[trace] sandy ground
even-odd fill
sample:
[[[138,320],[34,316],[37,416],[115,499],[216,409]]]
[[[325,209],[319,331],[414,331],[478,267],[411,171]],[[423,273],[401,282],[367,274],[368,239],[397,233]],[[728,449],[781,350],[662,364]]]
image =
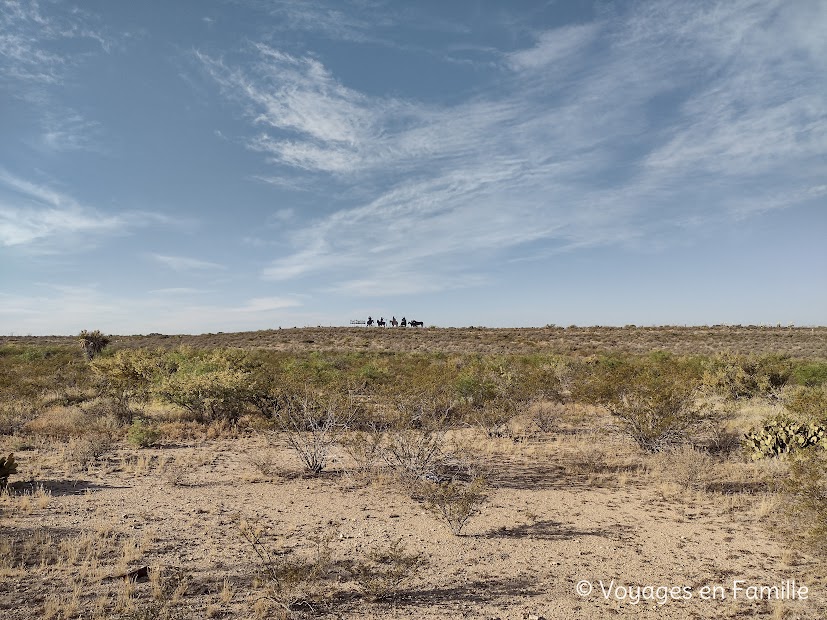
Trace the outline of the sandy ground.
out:
[[[827,618],[827,595],[813,563],[773,539],[766,515],[773,510],[763,495],[722,483],[716,491],[678,491],[626,456],[634,452],[619,438],[601,446],[597,459],[586,455],[582,438],[546,437],[519,444],[509,439],[477,439],[490,480],[489,501],[458,536],[412,496],[381,480],[366,483],[348,474],[344,455],[318,478],[303,477],[298,459],[286,446],[273,445],[258,434],[234,439],[192,440],[141,450],[119,446],[83,472],[67,471],[53,445],[17,453],[23,470],[38,472],[33,482],[15,481],[11,495],[0,498],[2,538],[8,543],[0,557],[0,617],[6,620],[72,617],[159,618],[156,599],[183,618],[228,618],[279,617],[279,609],[267,606],[266,589],[255,582],[262,562],[240,532],[239,522],[256,523],[273,554],[291,549],[300,554],[314,550],[313,538],[326,538],[334,561],[352,560],[399,538],[408,552],[420,552],[428,563],[400,585],[391,600],[371,602],[350,582],[326,584],[331,601],[296,615],[348,618],[662,618]],[[793,580],[809,588],[806,601],[756,601],[748,586],[779,586]],[[156,579],[129,584],[115,576],[147,565]],[[657,603],[658,587],[675,588],[671,599]],[[21,568],[19,558],[27,557],[31,565]],[[262,462],[272,469],[262,474]]]

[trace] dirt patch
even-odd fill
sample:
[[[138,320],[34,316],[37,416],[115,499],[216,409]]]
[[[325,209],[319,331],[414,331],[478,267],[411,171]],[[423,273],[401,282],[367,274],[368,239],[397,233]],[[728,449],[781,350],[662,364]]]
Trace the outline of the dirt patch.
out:
[[[666,618],[818,618],[827,610],[824,588],[808,559],[793,556],[771,536],[763,497],[719,483],[703,491],[681,492],[649,472],[649,462],[622,440],[610,440],[598,461],[581,461],[583,439],[574,434],[538,437],[527,443],[473,437],[489,476],[489,501],[458,537],[421,502],[380,478],[366,484],[349,474],[347,456],[338,453],[333,468],[316,477],[305,477],[294,453],[256,436],[220,440],[180,442],[175,447],[141,450],[120,447],[83,472],[69,475],[47,447],[18,454],[22,472],[36,465],[40,474],[36,482],[16,482],[2,501],[3,547],[0,551],[0,616],[13,620],[41,618],[146,617],[223,618],[278,617],[282,610],[268,601],[260,557],[239,530],[243,524],[255,524],[268,551],[280,557],[310,557],[321,540],[341,581],[332,581],[324,601],[296,607],[292,615],[349,618]],[[419,554],[426,564],[412,571],[384,601],[366,596],[347,570],[372,550],[399,540],[407,552]],[[792,580],[809,587],[808,601],[750,600],[746,587],[783,585]],[[150,575],[133,583],[120,576],[146,566]],[[702,600],[703,587],[720,588],[717,600]],[[658,603],[664,587],[679,587],[678,595]],[[268,476],[255,463],[264,457],[270,466]]]

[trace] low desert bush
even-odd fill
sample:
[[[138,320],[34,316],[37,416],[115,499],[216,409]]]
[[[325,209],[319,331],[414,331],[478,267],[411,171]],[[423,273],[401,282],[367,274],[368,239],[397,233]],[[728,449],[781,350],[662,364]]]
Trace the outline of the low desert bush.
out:
[[[451,401],[444,399],[444,394],[409,392],[395,396],[378,427],[386,431],[378,447],[380,460],[401,479],[405,485],[413,485],[425,475],[437,472],[442,462],[445,437],[453,410]]]
[[[369,477],[375,470],[380,457],[383,434],[380,430],[374,429],[370,431],[351,431],[343,436],[341,442],[346,452],[350,457],[352,464],[350,468],[350,473],[361,478]]]
[[[827,547],[827,450],[820,448],[797,452],[791,459],[789,480],[785,488],[791,497],[790,508],[800,525],[799,531],[804,533],[810,552],[815,556],[823,558]]]
[[[49,408],[42,412],[34,419],[26,423],[23,430],[30,434],[65,439],[82,436],[89,433],[95,425],[95,417],[82,409],[75,407],[58,406]]]
[[[26,424],[37,417],[37,409],[31,404],[26,402],[22,399],[9,399],[4,401],[0,400],[0,435],[15,435],[21,432]]]
[[[827,385],[827,362],[821,361],[805,361],[797,363],[792,371],[791,379],[793,383],[807,387],[817,387]]]
[[[477,360],[464,369],[455,382],[456,393],[467,421],[482,429],[490,437],[501,437],[509,434],[508,423],[527,410],[534,402],[563,402],[563,384],[561,377],[567,373],[567,367],[558,360],[542,360],[531,358],[519,358],[513,359],[493,358]]]
[[[357,583],[364,594],[371,600],[384,600],[392,597],[398,592],[403,582],[408,581],[415,577],[425,564],[422,554],[408,554],[401,537],[384,546],[375,547],[367,552],[364,558],[354,563],[354,572]]]
[[[137,350],[119,350],[114,355],[95,358],[91,365],[96,376],[97,388],[101,396],[112,402],[112,410],[121,422],[127,424],[131,423],[137,407],[147,402],[151,396],[153,384],[170,375],[174,368],[169,362],[162,351]]]
[[[633,439],[642,450],[652,453],[684,442],[705,423],[698,404],[698,390],[700,382],[696,365],[690,361],[664,354],[659,354],[643,358],[605,358],[594,361],[583,369],[583,375],[573,387],[575,397],[581,401],[602,406],[615,418],[621,431]]]
[[[414,485],[427,474],[432,474],[438,470],[442,463],[446,429],[435,427],[429,427],[420,429],[404,428],[397,427],[387,432],[384,439],[379,448],[382,461],[407,485]]]
[[[290,399],[279,413],[276,426],[284,433],[287,443],[296,452],[307,472],[317,477],[327,465],[331,449],[348,429],[350,413],[347,403],[338,395],[320,394],[307,389],[304,394]]]
[[[708,361],[703,376],[703,384],[705,389],[733,400],[746,399],[756,397],[776,397],[781,389],[790,379],[793,373],[794,363],[788,358],[776,355],[754,356],[741,356],[725,352]]]
[[[234,424],[244,412],[250,400],[251,366],[247,357],[241,351],[219,350],[204,352],[185,349],[179,349],[169,354],[165,361],[170,373],[158,380],[153,386],[153,393],[166,402],[177,405],[190,412],[202,421],[223,420]]]
[[[827,386],[821,385],[817,386],[792,386],[782,393],[782,404],[794,415],[805,420],[827,424]]]
[[[709,454],[690,445],[681,445],[669,449],[657,455],[655,467],[659,476],[666,478],[680,487],[683,491],[691,491],[704,490],[709,482],[714,463]]]
[[[131,445],[138,448],[147,448],[152,446],[160,439],[160,432],[157,427],[146,421],[139,419],[134,419],[131,425],[127,432],[127,442]]]
[[[313,548],[309,554],[301,555],[294,552],[283,553],[276,550],[266,541],[264,529],[260,524],[253,524],[244,521],[240,522],[240,532],[258,559],[261,570],[260,584],[264,586],[269,598],[285,611],[290,611],[304,608],[312,610],[318,605],[326,605],[335,589],[335,576],[333,572],[332,552],[330,546],[331,538],[317,538],[313,540]]]
[[[530,410],[532,424],[540,433],[551,433],[559,430],[562,421],[565,415],[564,405],[560,403],[546,401],[537,403]]]
[[[453,481],[445,483],[433,482],[421,482],[420,491],[425,500],[427,507],[445,521],[455,536],[461,535],[461,531],[472,517],[480,512],[480,507],[487,501],[486,484],[483,478],[478,478],[469,484]]]
[[[83,470],[96,462],[113,448],[113,443],[112,438],[106,435],[100,434],[96,434],[86,437],[80,437],[69,440],[65,450],[65,458],[67,463],[73,471]]]

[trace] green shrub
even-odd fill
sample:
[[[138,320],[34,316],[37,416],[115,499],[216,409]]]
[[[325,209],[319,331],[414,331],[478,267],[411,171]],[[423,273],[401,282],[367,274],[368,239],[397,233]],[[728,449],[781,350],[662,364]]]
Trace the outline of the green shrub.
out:
[[[788,388],[782,396],[783,403],[788,410],[802,419],[819,422],[827,424],[827,386],[810,387],[806,386],[791,386],[791,389]]]
[[[112,356],[96,358],[91,364],[97,379],[97,387],[101,395],[113,403],[113,412],[122,423],[130,423],[135,412],[135,407],[147,401],[151,395],[153,383],[161,381],[172,373],[174,368],[161,351],[140,350],[119,350]]]
[[[664,354],[643,358],[603,358],[592,362],[583,369],[583,374],[573,387],[573,395],[582,401],[603,406],[617,419],[621,431],[633,439],[640,448],[648,452],[657,452],[671,445],[683,443],[704,421],[697,404],[698,389],[700,384],[697,368],[693,363]]]
[[[791,379],[795,384],[810,387],[814,387],[821,386],[827,383],[827,362],[805,362],[797,364],[793,370]]]
[[[179,406],[189,411],[199,419],[208,421],[223,420],[234,424],[245,410],[250,400],[251,372],[252,368],[243,351],[221,350],[203,352],[186,349],[180,349],[168,355],[166,362],[170,373],[153,385],[153,393],[165,401]]]
[[[742,356],[726,353],[717,356],[708,362],[703,378],[704,387],[717,394],[733,400],[745,399],[759,396],[775,397],[783,386],[788,383],[792,375],[794,363],[786,357],[774,355],[762,356]]]
[[[786,485],[791,500],[789,506],[791,511],[798,521],[798,533],[803,533],[808,544],[807,551],[818,557],[823,558],[827,547],[827,451],[821,448],[797,452],[791,459],[790,477]]]
[[[132,423],[127,433],[127,443],[138,448],[145,448],[153,446],[157,442],[160,437],[160,433],[156,427],[139,419],[135,419]]]
[[[818,445],[827,446],[827,427],[810,422],[799,422],[785,416],[778,416],[765,421],[760,428],[751,431],[745,434],[743,441],[744,448],[752,460],[782,456],[794,451]]]

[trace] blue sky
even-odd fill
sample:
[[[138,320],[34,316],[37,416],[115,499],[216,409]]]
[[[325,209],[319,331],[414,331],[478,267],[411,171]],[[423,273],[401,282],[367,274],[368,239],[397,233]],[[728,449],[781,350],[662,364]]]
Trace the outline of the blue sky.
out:
[[[444,326],[487,325],[827,324],[827,3],[821,0],[575,2],[182,0],[136,2],[0,0],[0,334],[70,334],[91,328],[113,333],[193,333],[315,325],[347,325],[350,319],[396,315]]]

